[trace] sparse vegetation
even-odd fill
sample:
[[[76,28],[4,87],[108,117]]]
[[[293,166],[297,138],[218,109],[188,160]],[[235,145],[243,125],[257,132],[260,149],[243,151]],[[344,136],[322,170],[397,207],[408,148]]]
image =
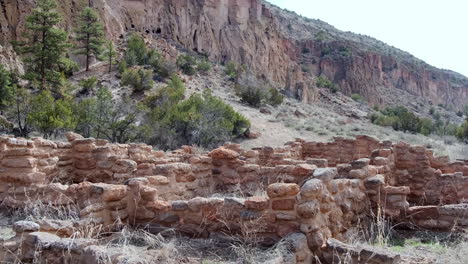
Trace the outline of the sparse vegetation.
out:
[[[357,93],[353,93],[352,92],[351,97],[354,101],[361,102],[365,101],[364,100],[364,97],[361,95]]]
[[[153,74],[152,70],[142,69],[144,68],[138,67],[134,67],[126,70],[122,75],[122,84],[123,86],[127,85],[132,87],[132,88],[135,92],[139,92],[151,89],[152,88],[154,84],[153,79]]]
[[[230,78],[234,80],[236,78],[237,78],[240,72],[239,66],[233,61],[229,61],[226,65],[225,68],[225,72]]]
[[[195,74],[197,71],[196,67],[197,65],[196,59],[192,56],[188,55],[181,55],[177,58],[177,62],[176,63],[179,68],[180,69],[181,69],[183,73],[190,76]]]
[[[325,76],[318,76],[316,79],[316,86],[320,88],[324,88],[331,89],[329,90],[333,93],[335,93],[339,91],[339,86],[335,84],[331,81]]]
[[[188,99],[183,102],[185,88],[182,82],[178,77],[174,76],[168,84],[168,86],[158,91],[155,95],[148,97],[145,103],[150,109],[146,119],[147,142],[165,149],[169,149],[184,145],[196,145],[204,147],[212,147],[218,145],[223,142],[242,135],[250,126],[250,122],[244,117],[235,111],[230,107],[214,96],[207,89],[202,95],[198,94],[193,95]]]
[[[448,122],[443,122],[440,115],[435,111],[430,111],[435,121],[429,120],[431,119],[417,117],[413,112],[404,107],[395,107],[393,108],[387,108],[381,111],[377,114],[374,114],[370,116],[372,123],[382,126],[386,126],[391,127],[395,130],[413,133],[420,133],[424,135],[436,134],[442,136],[449,135],[454,136],[457,132],[457,126]]]

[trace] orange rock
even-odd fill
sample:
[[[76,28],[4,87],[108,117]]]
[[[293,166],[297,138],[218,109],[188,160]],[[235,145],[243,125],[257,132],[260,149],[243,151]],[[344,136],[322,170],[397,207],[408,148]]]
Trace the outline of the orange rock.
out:
[[[208,154],[211,158],[216,159],[234,159],[239,157],[239,153],[233,150],[228,149],[223,147],[221,147],[212,151]]]
[[[279,183],[275,183],[270,185],[267,187],[267,193],[270,198],[274,198],[283,197],[293,196],[299,193],[299,187],[297,184]]]

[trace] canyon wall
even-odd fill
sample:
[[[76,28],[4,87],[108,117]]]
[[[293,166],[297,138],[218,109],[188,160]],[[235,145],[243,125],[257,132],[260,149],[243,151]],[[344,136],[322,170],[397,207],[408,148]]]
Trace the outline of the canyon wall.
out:
[[[385,104],[386,98],[379,88],[398,94],[402,90],[426,99],[434,104],[444,104],[460,110],[468,101],[468,79],[458,74],[434,68],[408,54],[369,38],[339,31],[319,21],[304,19],[273,6],[261,0],[118,0],[94,0],[90,3],[99,11],[109,36],[118,38],[128,31],[138,31],[142,33],[172,40],[173,44],[185,49],[206,54],[214,61],[223,62],[233,60],[245,65],[259,77],[284,85],[288,94],[305,102],[313,102],[319,98],[313,79],[317,75],[323,74],[340,86],[345,94],[358,93],[364,96],[372,104]],[[0,39],[2,63],[15,65],[18,61],[7,47],[9,41],[20,36],[24,28],[25,17],[34,5],[34,1],[0,0]],[[63,27],[69,30],[78,11],[89,1],[73,0],[60,0],[60,9],[65,15]],[[316,36],[324,31],[331,37],[322,39]]]

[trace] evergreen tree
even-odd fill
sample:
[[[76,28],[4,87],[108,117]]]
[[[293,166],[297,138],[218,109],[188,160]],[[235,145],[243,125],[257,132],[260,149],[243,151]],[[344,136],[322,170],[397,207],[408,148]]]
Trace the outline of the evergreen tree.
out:
[[[112,41],[110,41],[106,44],[106,48],[103,54],[103,58],[108,62],[109,66],[109,74],[112,70],[112,65],[116,64],[117,62],[117,60],[116,59],[118,54]]]
[[[56,26],[62,21],[62,16],[56,11],[57,5],[56,0],[38,0],[37,8],[33,9],[32,13],[26,18],[26,29],[24,37],[26,41],[15,42],[16,51],[23,55],[26,68],[26,72],[25,79],[30,80],[35,86],[37,83],[42,90],[60,85],[61,72],[68,70],[75,65],[65,57],[66,52],[69,47],[67,33]]]
[[[98,91],[96,97],[96,137],[101,139],[104,134],[106,125],[109,121],[111,113],[111,109],[113,108],[112,94],[107,88],[101,87]]]
[[[4,108],[8,104],[11,99],[12,95],[12,82],[10,73],[0,64],[0,108]]]
[[[88,97],[90,98],[85,98],[74,104],[74,108],[73,110],[76,121],[75,133],[76,132],[80,134],[87,138],[94,136],[94,134],[97,124],[97,110],[96,112],[97,103],[96,98],[92,97]]]
[[[89,71],[89,67],[91,58],[99,58],[99,55],[102,53],[104,41],[104,28],[102,24],[96,11],[89,7],[87,7],[80,13],[78,24],[78,28],[75,30],[76,34],[76,39],[80,44],[77,48],[77,54],[86,56],[86,71]]]
[[[16,136],[27,137],[32,130],[29,122],[28,117],[32,110],[31,103],[31,96],[30,91],[14,83],[12,86],[12,98],[6,112],[7,118],[13,122],[15,127],[13,132]]]
[[[59,129],[68,129],[74,127],[74,122],[71,103],[70,100],[65,99],[55,100],[49,91],[43,91],[32,98],[31,103],[32,110],[28,116],[28,122],[34,126],[38,131],[42,133],[45,138],[49,138],[58,132]]]

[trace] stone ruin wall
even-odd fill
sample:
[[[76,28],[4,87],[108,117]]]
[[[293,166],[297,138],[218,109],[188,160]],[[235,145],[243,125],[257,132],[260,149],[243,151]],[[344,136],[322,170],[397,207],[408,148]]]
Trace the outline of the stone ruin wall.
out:
[[[359,136],[355,139],[335,138],[334,142],[327,143],[296,141],[287,143],[281,148],[266,147],[245,151],[236,144],[227,144],[208,153],[198,154],[190,146],[168,153],[157,151],[144,144],[111,144],[104,140],[87,139],[71,133],[66,135],[69,142],[52,142],[37,137],[29,140],[4,136],[0,138],[0,200],[4,206],[16,208],[33,203],[43,203],[55,205],[72,205],[78,208],[81,219],[104,225],[127,224],[144,228],[155,233],[171,227],[189,236],[202,237],[224,233],[249,237],[265,244],[273,244],[282,238],[295,233],[304,234],[308,246],[296,255],[299,262],[306,261],[311,255],[327,246],[327,240],[334,238],[344,241],[363,224],[372,209],[380,207],[386,216],[397,222],[408,222],[424,228],[449,230],[455,226],[468,226],[466,200],[468,196],[468,162],[449,162],[448,157],[435,157],[432,152],[424,147],[378,140],[367,136]]]

